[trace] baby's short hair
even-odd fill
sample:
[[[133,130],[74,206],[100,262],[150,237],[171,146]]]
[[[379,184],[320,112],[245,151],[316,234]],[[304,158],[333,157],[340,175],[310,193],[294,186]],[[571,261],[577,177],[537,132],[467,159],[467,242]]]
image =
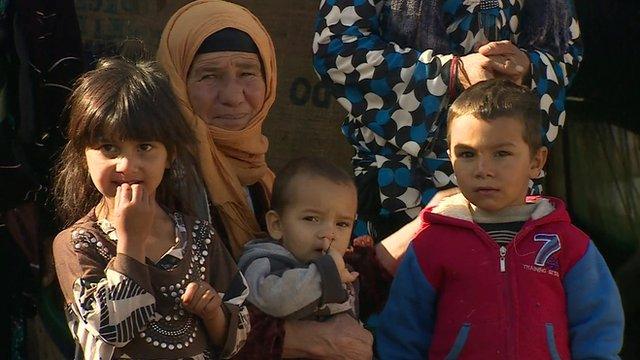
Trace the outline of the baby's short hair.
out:
[[[504,79],[492,79],[477,83],[465,90],[452,104],[448,112],[447,127],[447,139],[450,143],[450,130],[452,122],[457,118],[469,114],[487,121],[502,117],[517,119],[523,122],[524,128],[523,138],[530,148],[532,154],[542,146],[541,112],[538,98],[531,90]]]
[[[355,184],[353,179],[347,172],[328,161],[322,158],[316,157],[301,157],[290,161],[279,171],[274,183],[271,201],[271,209],[281,213],[287,205],[290,198],[289,194],[291,185],[297,176],[304,175],[323,178],[338,184],[352,185],[355,189]],[[314,189],[309,189],[309,191],[314,191]]]

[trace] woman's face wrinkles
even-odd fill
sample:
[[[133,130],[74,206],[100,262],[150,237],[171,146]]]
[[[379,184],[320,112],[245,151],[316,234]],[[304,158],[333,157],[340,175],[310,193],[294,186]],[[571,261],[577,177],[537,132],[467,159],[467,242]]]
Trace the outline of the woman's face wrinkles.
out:
[[[187,78],[187,87],[189,99],[194,112],[209,125],[224,129],[237,131],[244,129],[261,109],[265,100],[266,88],[261,61],[257,54],[237,51],[225,51],[199,54],[195,57]]]

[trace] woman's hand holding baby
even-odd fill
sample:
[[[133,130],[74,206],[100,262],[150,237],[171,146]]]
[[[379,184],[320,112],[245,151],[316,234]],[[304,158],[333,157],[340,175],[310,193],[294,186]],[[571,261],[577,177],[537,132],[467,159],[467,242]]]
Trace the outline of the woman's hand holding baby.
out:
[[[155,194],[151,193],[141,184],[132,184],[124,183],[117,187],[115,199],[114,212],[115,217],[113,225],[115,227],[118,238],[117,249],[118,253],[123,253],[145,264],[146,253],[145,248],[152,227],[156,209]]]

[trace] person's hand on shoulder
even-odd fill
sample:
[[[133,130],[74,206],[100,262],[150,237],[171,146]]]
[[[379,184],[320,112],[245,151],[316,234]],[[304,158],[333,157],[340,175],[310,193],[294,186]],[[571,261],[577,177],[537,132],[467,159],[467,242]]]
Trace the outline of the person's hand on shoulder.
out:
[[[425,207],[426,208],[437,206],[440,202],[441,201],[446,198],[457,194],[460,193],[460,189],[457,187],[453,187],[455,188],[450,188],[445,190],[441,190],[436,193],[428,203]]]

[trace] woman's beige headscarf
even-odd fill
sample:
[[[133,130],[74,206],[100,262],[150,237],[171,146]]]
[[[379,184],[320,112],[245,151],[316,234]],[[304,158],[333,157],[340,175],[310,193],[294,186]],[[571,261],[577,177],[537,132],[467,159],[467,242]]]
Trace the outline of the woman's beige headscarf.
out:
[[[238,258],[246,241],[260,235],[261,231],[255,216],[247,200],[244,187],[256,183],[260,183],[270,198],[274,175],[265,162],[265,156],[268,146],[268,140],[262,133],[262,125],[275,98],[276,92],[276,61],[273,43],[265,28],[253,14],[239,5],[217,0],[199,0],[188,4],[177,11],[168,22],[162,34],[157,55],[157,59],[168,75],[184,116],[197,133],[199,166],[209,195],[220,215],[231,245],[234,257]],[[263,65],[266,85],[265,101],[260,110],[243,130],[231,131],[207,125],[200,117],[195,114],[189,100],[187,89],[187,78],[190,67],[201,44],[208,36],[225,28],[233,28],[243,31],[249,35],[258,47]]]

